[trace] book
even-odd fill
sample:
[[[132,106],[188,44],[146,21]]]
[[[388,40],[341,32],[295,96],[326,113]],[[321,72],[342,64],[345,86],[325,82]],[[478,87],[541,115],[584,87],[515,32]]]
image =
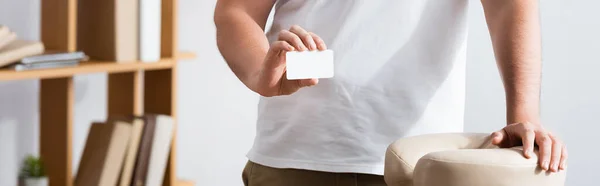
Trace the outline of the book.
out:
[[[78,66],[80,61],[78,60],[66,60],[64,61],[56,61],[37,63],[26,64],[20,63],[16,63],[8,66],[9,69],[13,69],[16,71],[38,70],[43,69],[59,68],[70,67]]]
[[[123,167],[122,166],[121,174],[118,180],[119,186],[130,186],[134,169],[135,164],[137,157],[142,135],[143,134],[144,122],[141,118],[137,118],[133,116],[110,116],[108,121],[124,121],[128,123],[132,124],[132,129],[131,138],[128,145]]]
[[[16,40],[17,37],[16,33],[10,31],[10,30],[7,26],[1,25],[0,26],[0,49],[4,48],[6,46],[15,40]]]
[[[135,165],[133,176],[131,182],[131,186],[145,186],[148,171],[148,167],[150,159],[150,155],[152,150],[152,142],[154,137],[156,124],[156,117],[146,115],[141,117],[144,123],[144,126],[140,143],[136,160]]]
[[[138,0],[105,0],[101,1],[95,0],[78,0],[77,33],[77,44],[78,50],[82,51],[88,55],[91,59],[114,61],[122,63],[135,62],[138,56],[138,15]]]
[[[17,38],[15,33],[14,32],[10,32],[5,35],[0,37],[0,49],[4,48],[5,47],[12,42]]]
[[[20,62],[23,64],[28,64],[45,62],[60,61],[66,61],[79,60],[77,61],[83,60],[87,60],[88,56],[86,56],[84,52],[78,51],[80,52],[47,52],[41,55],[32,56],[23,58]]]
[[[173,136],[174,125],[173,120],[171,117],[164,115],[154,115],[156,123],[155,125],[154,136],[152,142],[152,148],[149,162],[147,175],[146,179],[145,186],[160,186],[162,185],[169,156],[171,147],[171,143]]]
[[[10,33],[10,29],[6,26],[4,25],[0,25],[0,39],[1,39]]]
[[[139,0],[139,59],[143,62],[156,62],[160,59],[161,45],[161,0]]]
[[[15,40],[0,50],[0,68],[5,66],[16,62],[20,60],[25,57],[42,54],[44,51],[44,46],[41,42],[35,41]]]
[[[125,122],[117,121],[118,122],[106,123],[94,123],[90,128],[75,180],[75,186],[103,186],[116,185],[120,170],[122,166],[132,130],[132,125]]]

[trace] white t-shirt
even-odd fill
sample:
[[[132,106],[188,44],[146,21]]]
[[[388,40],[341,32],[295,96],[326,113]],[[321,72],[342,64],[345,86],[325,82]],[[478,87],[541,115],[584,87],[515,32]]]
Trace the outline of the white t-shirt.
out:
[[[437,1],[397,0],[280,0],[276,5],[272,27],[266,35],[271,42],[276,41],[278,32],[295,24],[319,35],[335,53],[335,78],[320,80],[318,85],[302,89],[290,96],[262,97],[259,102],[257,128],[254,145],[248,154],[249,160],[264,165],[279,168],[291,168],[333,172],[350,172],[383,175],[385,149],[388,145],[399,138],[427,133],[462,132],[465,92],[465,73],[468,0],[441,0]]]

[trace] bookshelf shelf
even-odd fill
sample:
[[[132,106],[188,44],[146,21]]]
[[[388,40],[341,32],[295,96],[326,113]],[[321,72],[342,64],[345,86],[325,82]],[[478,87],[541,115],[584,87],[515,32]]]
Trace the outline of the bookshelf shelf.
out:
[[[49,69],[25,71],[18,71],[7,69],[0,70],[0,81],[7,81],[29,79],[42,79],[66,77],[80,74],[97,73],[105,72],[108,73],[112,73],[131,72],[139,70],[155,70],[172,68],[178,60],[183,60],[195,58],[195,54],[190,52],[180,52],[173,58],[164,58],[157,62],[148,63],[138,62],[120,63],[105,61],[86,61],[75,67]]]

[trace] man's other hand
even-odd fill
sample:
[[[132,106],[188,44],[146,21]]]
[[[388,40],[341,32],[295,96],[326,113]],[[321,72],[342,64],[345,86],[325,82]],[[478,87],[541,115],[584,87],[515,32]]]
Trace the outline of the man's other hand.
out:
[[[567,150],[565,146],[558,138],[538,124],[533,124],[528,122],[526,123],[516,123],[508,125],[501,130],[493,133],[492,136],[492,143],[502,148],[508,148],[522,145],[525,158],[530,158],[534,152],[535,145],[539,146],[539,164],[543,170],[555,172],[566,169],[567,154]]]

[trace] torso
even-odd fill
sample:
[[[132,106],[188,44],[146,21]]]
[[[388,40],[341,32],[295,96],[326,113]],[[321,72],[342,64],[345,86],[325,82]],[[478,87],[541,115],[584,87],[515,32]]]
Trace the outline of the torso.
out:
[[[270,167],[305,169],[332,172],[350,172],[382,175],[385,150],[389,144],[398,138],[427,133],[450,132],[461,132],[463,128],[467,23],[466,19],[468,0],[421,1],[411,0],[386,1],[380,0],[288,0],[278,2],[272,27],[267,36],[271,42],[276,39],[278,31],[296,24],[319,35],[335,53],[335,78],[321,79],[316,86],[302,89],[292,95],[260,99],[255,143],[248,155],[250,160]]]

